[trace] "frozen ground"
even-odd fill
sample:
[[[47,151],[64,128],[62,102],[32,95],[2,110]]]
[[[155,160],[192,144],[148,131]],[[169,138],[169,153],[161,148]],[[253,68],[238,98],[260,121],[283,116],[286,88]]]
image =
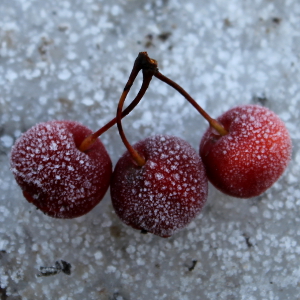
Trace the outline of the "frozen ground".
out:
[[[299,83],[300,77],[300,3],[296,0],[236,0],[230,1],[180,0],[121,0],[113,1],[87,0],[83,1],[1,0],[0,5],[0,267],[0,298],[12,300],[23,299],[86,299],[129,300],[146,299],[187,300],[191,299],[220,300],[300,299],[300,189],[299,185],[300,155],[299,149],[300,103]],[[56,220],[44,215],[25,200],[10,171],[9,162],[10,149],[16,138],[37,122],[55,119],[76,119],[95,131],[114,116],[117,103],[135,58],[140,51],[147,51],[151,57],[158,60],[161,72],[179,82],[214,118],[236,104],[255,103],[265,105],[277,113],[286,123],[293,141],[293,157],[288,169],[279,181],[262,196],[247,201],[225,196],[211,187],[208,201],[203,211],[187,228],[165,240],[149,234],[143,235],[124,225],[113,212],[109,195],[89,214],[74,220]],[[156,132],[176,135],[189,141],[196,150],[207,124],[183,98],[158,80],[154,79],[143,101],[123,123],[129,140],[134,142]],[[101,138],[115,163],[125,149],[114,126]],[[71,264],[71,276],[62,272],[49,277],[37,277],[40,266],[52,267],[61,259]],[[138,88],[137,83],[129,97],[133,97]]]

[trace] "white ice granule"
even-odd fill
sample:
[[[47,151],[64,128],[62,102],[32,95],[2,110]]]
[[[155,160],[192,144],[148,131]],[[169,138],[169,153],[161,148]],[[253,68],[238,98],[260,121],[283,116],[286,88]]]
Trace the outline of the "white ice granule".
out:
[[[64,81],[69,79],[71,76],[71,72],[67,69],[65,69],[63,70],[58,73],[58,77],[60,80],[64,80]]]
[[[0,140],[4,146],[5,147],[9,148],[10,147],[13,145],[13,138],[11,136],[7,135],[2,135],[4,136],[0,137]]]
[[[4,274],[4,271],[2,267],[0,270],[0,286],[3,290],[4,289],[6,288],[8,284],[9,276]]]
[[[12,82],[18,78],[18,74],[17,73],[10,69],[11,70],[8,70],[5,77],[8,81]]]
[[[23,255],[26,251],[25,245],[23,245],[18,249],[18,253],[21,255]]]
[[[255,206],[251,206],[249,211],[253,214],[256,214],[258,212],[258,208]]]
[[[85,70],[89,70],[90,68],[90,63],[86,60],[82,60],[80,63],[80,64]]]
[[[39,102],[41,105],[45,105],[46,104],[48,99],[47,98],[46,96],[42,96],[40,97],[39,98]]]
[[[146,111],[144,112],[142,118],[144,123],[145,122],[147,124],[151,124],[151,123],[153,120],[153,116],[151,111]]]
[[[141,266],[144,265],[145,265],[145,260],[141,258],[138,258],[136,261],[137,265]]]
[[[117,269],[115,266],[109,265],[106,269],[106,271],[105,272],[109,274],[110,273],[115,273]]]
[[[269,210],[265,210],[263,213],[263,216],[266,218],[270,219],[272,216],[271,212]]]
[[[111,11],[112,15],[116,16],[120,14],[121,10],[120,6],[116,5],[114,5],[111,7]]]
[[[6,249],[6,248],[9,243],[9,241],[4,239],[0,240],[0,249]]]
[[[75,60],[77,58],[77,54],[74,52],[71,51],[67,53],[67,59],[70,60]]]
[[[28,80],[31,80],[40,76],[41,75],[41,71],[39,69],[36,69],[32,70],[23,70],[22,73],[24,77]]]
[[[38,249],[38,245],[37,244],[33,244],[31,247],[32,251],[37,251]]]
[[[146,282],[146,286],[149,288],[152,288],[153,285],[151,280],[147,280]]]
[[[95,259],[98,260],[102,259],[103,255],[101,251],[99,249],[98,251],[94,253]]]
[[[130,245],[126,248],[126,252],[130,254],[133,254],[136,250],[134,246]]]
[[[90,106],[94,104],[94,100],[90,98],[84,98],[83,100],[82,98],[82,103],[87,106]]]

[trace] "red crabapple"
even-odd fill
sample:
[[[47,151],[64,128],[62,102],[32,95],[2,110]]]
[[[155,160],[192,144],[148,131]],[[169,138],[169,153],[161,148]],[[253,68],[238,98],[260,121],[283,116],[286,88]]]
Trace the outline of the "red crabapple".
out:
[[[164,237],[168,237],[181,228],[187,225],[201,210],[207,198],[207,190],[208,186],[206,174],[201,160],[193,148],[185,141],[177,137],[157,135],[143,140],[132,147],[146,160],[144,166],[138,166],[128,151],[121,157],[116,166],[112,177],[111,186],[111,193],[112,203],[116,213],[124,223],[133,227],[133,228],[145,231]]]
[[[261,194],[275,183],[284,171],[290,160],[292,148],[291,140],[288,132],[283,122],[275,113],[266,108],[254,105],[245,105],[236,107],[226,112],[217,119],[229,133],[222,136],[211,127],[205,132],[200,144],[200,155],[205,166],[207,175],[210,182],[217,188],[224,193],[235,197],[246,198],[257,196]]]
[[[85,137],[91,134],[91,130],[76,122],[72,121],[51,121],[45,123],[37,124],[21,136],[16,142],[12,150],[11,157],[11,168],[17,182],[20,186],[26,199],[46,214],[52,217],[59,218],[73,218],[81,216],[87,213],[98,204],[105,194],[108,188],[112,171],[112,164],[110,158],[99,138],[88,151],[82,152],[77,149]]]

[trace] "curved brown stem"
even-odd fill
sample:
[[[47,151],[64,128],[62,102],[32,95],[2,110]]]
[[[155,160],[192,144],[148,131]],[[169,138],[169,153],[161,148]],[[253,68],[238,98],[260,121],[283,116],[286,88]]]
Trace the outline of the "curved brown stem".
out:
[[[149,58],[146,52],[141,52],[136,59],[132,70],[127,83],[124,89],[123,93],[126,93],[125,99],[130,89],[140,70],[146,68],[154,73],[157,69],[157,62],[154,60]],[[79,150],[83,152],[87,151],[97,139],[101,135],[118,122],[117,121],[116,117],[115,117],[105,125],[95,132],[85,138],[79,147]],[[140,101],[144,95],[148,87],[151,80],[152,79],[148,80],[150,81],[144,80],[140,89],[136,97],[130,104],[122,113],[121,118],[127,116],[135,107]]]
[[[80,151],[84,152],[89,149],[92,145],[97,139],[99,137],[105,132],[117,123],[117,121],[116,117],[115,117],[97,131],[87,137],[82,143],[79,148]],[[143,81],[142,85],[136,97],[135,98],[122,113],[121,118],[123,118],[126,116],[133,110],[143,97],[146,91],[149,86],[150,80],[149,82]]]
[[[128,151],[138,166],[142,167],[146,162],[143,156],[140,155],[131,145],[128,141],[126,137],[123,129],[121,120],[122,118],[122,113],[123,105],[125,101],[127,94],[124,88],[124,91],[121,96],[118,104],[116,117],[118,130],[121,138]],[[148,69],[144,70],[143,71],[143,85],[141,86],[146,86],[148,87],[153,76],[153,71]]]
[[[189,101],[204,118],[209,122],[210,126],[216,130],[219,134],[223,136],[229,133],[228,132],[222,125],[216,120],[210,117],[186,91],[180,86],[176,83],[162,74],[158,71],[153,75],[162,81],[166,83],[172,87],[176,90]]]

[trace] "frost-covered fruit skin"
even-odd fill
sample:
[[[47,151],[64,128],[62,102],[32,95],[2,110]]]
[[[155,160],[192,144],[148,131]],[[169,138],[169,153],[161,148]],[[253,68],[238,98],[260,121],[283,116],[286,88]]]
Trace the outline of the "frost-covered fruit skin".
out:
[[[109,156],[99,138],[86,153],[79,151],[78,147],[86,136],[92,133],[88,128],[74,121],[51,121],[44,123],[38,124],[31,128],[18,139],[12,149],[11,156],[11,168],[17,182],[20,186],[26,199],[46,214],[52,217],[59,218],[74,218],[84,215],[97,205],[104,196],[109,186],[112,170],[112,164]]]
[[[204,163],[209,181],[217,188],[224,193],[235,197],[244,198],[248,198],[260,195],[275,183],[284,171],[290,160],[292,149],[292,143],[288,132],[284,124],[276,114],[268,109],[260,106],[252,105],[245,105],[236,107],[228,111],[217,119],[225,128],[229,133],[222,137],[216,133],[213,129],[209,128],[204,135],[200,144],[200,155]]]
[[[134,148],[146,159],[146,164],[142,167],[138,167],[133,161],[128,151],[119,160],[112,175],[111,188],[111,193],[112,203],[116,213],[124,223],[133,227],[133,228],[146,231],[162,237],[168,237],[181,228],[187,225],[201,210],[207,198],[208,183],[203,164],[199,156],[193,148],[185,141],[177,137],[157,135],[146,139],[134,145]]]

